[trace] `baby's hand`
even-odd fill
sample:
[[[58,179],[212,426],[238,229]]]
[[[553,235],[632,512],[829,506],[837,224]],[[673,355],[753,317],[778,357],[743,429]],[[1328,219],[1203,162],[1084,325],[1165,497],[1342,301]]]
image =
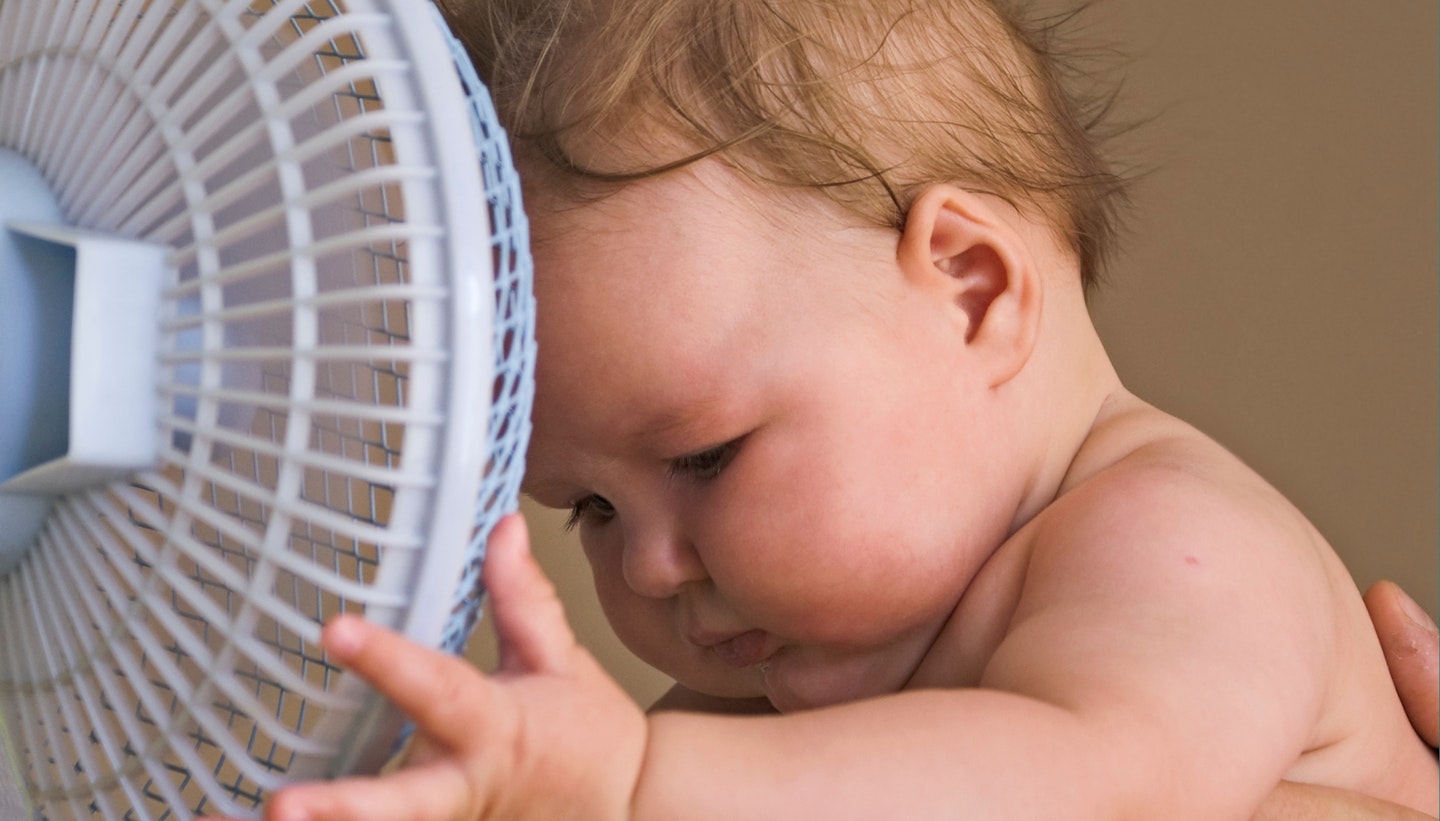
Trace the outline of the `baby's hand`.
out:
[[[618,818],[627,816],[645,748],[648,724],[641,712],[573,637],[553,588],[531,556],[524,522],[517,514],[500,522],[490,540],[484,572],[500,642],[500,669],[488,677],[459,658],[413,644],[398,635],[354,617],[337,617],[324,629],[323,642],[331,658],[363,677],[407,714],[416,724],[416,735],[404,767],[386,775],[298,785],[280,791],[265,805],[267,821],[403,821],[407,819],[552,818]]]

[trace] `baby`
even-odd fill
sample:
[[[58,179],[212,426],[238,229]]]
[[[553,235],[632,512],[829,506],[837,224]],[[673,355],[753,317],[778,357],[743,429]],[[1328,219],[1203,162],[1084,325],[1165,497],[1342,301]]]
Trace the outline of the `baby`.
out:
[[[1335,787],[1436,814],[1437,760],[1408,724],[1359,592],[1323,537],[1275,490],[1209,438],[1125,391],[1092,327],[1085,300],[1110,246],[1122,181],[1109,171],[1087,126],[1090,110],[1067,95],[1045,39],[983,0],[554,0],[492,0],[466,9],[457,19],[516,142],[534,235],[540,362],[526,489],[540,503],[571,510],[607,616],[626,645],[679,683],[646,717],[575,643],[514,518],[496,530],[486,570],[502,644],[500,671],[483,678],[349,619],[327,629],[327,647],[416,716],[423,734],[406,767],[381,779],[299,787],[272,800],[269,818],[1052,818],[1249,818],[1281,780]]]

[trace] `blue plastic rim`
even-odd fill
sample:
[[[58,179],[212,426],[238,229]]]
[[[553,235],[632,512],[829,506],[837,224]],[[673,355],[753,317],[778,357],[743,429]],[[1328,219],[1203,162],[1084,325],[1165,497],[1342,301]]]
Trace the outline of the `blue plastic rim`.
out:
[[[494,381],[487,432],[487,465],[476,502],[467,562],[452,598],[452,611],[441,637],[440,648],[459,655],[463,650],[480,617],[484,591],[481,575],[487,538],[501,517],[518,509],[520,485],[531,428],[536,350],[534,331],[533,261],[529,245],[529,226],[522,203],[520,179],[514,165],[506,132],[501,126],[492,99],[461,44],[450,31],[438,9],[431,7],[432,15],[447,44],[468,101],[478,163],[483,180],[490,226],[495,306],[492,343]]]

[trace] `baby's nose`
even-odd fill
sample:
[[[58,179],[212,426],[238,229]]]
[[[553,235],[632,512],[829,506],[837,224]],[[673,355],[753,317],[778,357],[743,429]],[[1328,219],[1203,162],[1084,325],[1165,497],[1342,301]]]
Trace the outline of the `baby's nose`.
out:
[[[675,595],[684,584],[706,578],[706,569],[691,540],[676,528],[653,528],[627,536],[623,557],[623,573],[628,586],[639,595],[651,598],[668,598]]]

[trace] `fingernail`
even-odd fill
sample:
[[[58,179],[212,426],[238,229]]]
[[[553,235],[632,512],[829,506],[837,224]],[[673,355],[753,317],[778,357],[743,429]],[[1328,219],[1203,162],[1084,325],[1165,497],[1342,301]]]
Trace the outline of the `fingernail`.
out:
[[[517,529],[516,539],[519,543],[519,552],[523,555],[528,555],[531,551],[531,543],[523,518],[519,518],[518,514],[514,525]]]
[[[512,548],[520,555],[524,555],[530,551],[529,540],[524,531],[525,526],[523,516],[518,513],[512,513],[503,518],[496,528],[503,527],[509,530],[515,530],[514,534],[507,534],[507,538],[517,543],[516,547]]]
[[[1433,633],[1437,631],[1437,626],[1434,619],[1415,601],[1407,594],[1401,594],[1401,607],[1405,614],[1416,626],[1420,627],[1428,632]]]
[[[273,821],[309,821],[311,816],[308,810],[302,807],[288,806],[283,809],[273,816]]]
[[[351,617],[339,617],[330,622],[324,630],[323,641],[325,648],[332,654],[343,657],[353,656],[358,652],[362,644],[362,633],[363,627],[357,618]]]

